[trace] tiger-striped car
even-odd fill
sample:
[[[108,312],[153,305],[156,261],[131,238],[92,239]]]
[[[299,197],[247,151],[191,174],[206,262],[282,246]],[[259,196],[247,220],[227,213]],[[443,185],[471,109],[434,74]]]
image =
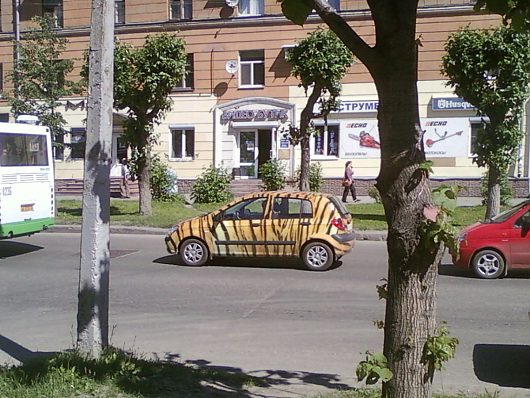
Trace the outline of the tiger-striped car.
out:
[[[213,257],[224,256],[242,256],[253,257],[257,256],[300,257],[309,270],[325,271],[339,258],[350,251],[354,245],[355,235],[352,229],[352,216],[335,196],[320,193],[271,191],[248,194],[211,213],[184,221],[172,227],[165,238],[167,248],[170,253],[179,254],[183,263],[187,265],[202,265]]]

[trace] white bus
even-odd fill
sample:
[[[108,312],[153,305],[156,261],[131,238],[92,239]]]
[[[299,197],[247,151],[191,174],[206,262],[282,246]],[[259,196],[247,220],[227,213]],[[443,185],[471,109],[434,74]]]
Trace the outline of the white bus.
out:
[[[0,123],[0,239],[29,235],[47,229],[54,224],[55,209],[54,178],[51,137],[49,127],[18,123]]]

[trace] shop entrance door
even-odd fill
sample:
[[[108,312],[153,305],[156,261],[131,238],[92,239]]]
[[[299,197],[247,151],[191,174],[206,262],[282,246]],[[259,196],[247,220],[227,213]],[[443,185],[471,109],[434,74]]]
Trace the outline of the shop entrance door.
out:
[[[239,135],[240,168],[240,172],[241,178],[255,178],[257,175],[258,145],[258,137],[256,131],[241,131]]]
[[[261,177],[261,173],[259,172],[259,168],[265,163],[271,159],[272,151],[272,142],[271,138],[272,138],[271,130],[266,130],[258,130],[259,143],[258,160],[258,177]]]

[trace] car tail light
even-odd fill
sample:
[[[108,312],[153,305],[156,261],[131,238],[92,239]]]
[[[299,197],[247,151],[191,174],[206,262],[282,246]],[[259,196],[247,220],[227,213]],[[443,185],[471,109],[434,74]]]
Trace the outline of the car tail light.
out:
[[[342,219],[340,218],[336,218],[331,220],[331,225],[332,225],[338,229],[342,231],[346,230],[346,228],[344,224]]]

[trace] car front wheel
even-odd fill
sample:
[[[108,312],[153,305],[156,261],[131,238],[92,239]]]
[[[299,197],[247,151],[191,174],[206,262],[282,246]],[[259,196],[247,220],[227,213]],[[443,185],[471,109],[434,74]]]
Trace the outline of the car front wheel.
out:
[[[503,274],[505,267],[505,263],[503,258],[498,252],[491,250],[482,250],[475,255],[473,259],[472,264],[473,271],[478,278],[489,279],[494,279],[499,277]]]
[[[324,271],[328,269],[333,263],[334,259],[334,255],[332,250],[327,244],[320,242],[312,242],[305,246],[302,255],[302,259],[307,269],[315,271]]]
[[[208,250],[204,244],[204,243],[199,240],[195,239],[187,239],[182,245],[180,249],[180,255],[182,260],[184,264],[191,266],[200,266],[206,263],[208,256]]]

